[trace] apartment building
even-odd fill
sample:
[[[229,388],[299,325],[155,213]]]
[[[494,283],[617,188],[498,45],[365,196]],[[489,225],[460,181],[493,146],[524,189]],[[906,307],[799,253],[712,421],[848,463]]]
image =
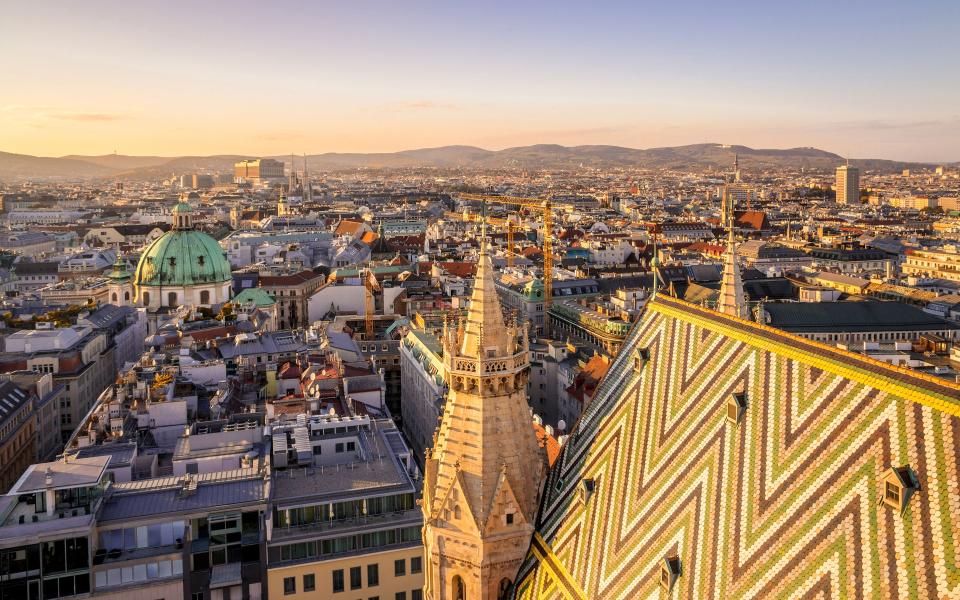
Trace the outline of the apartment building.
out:
[[[936,250],[929,250],[911,249],[907,251],[905,260],[901,267],[903,274],[944,279],[954,281],[960,281],[960,250],[957,246],[950,244]]]
[[[6,372],[27,370],[39,373],[51,373],[55,383],[64,386],[64,393],[60,400],[59,412],[61,437],[66,440],[93,405],[102,391],[113,382],[116,375],[116,365],[114,357],[115,346],[109,343],[107,333],[97,332],[86,325],[61,328],[17,331],[5,337],[5,352],[0,355],[0,372]]]
[[[391,420],[374,420],[366,416],[300,416],[296,422],[272,426],[272,506],[267,522],[267,590],[270,598],[294,597],[307,599],[370,598],[421,600],[423,583],[422,513],[415,500],[420,474],[399,432]]]

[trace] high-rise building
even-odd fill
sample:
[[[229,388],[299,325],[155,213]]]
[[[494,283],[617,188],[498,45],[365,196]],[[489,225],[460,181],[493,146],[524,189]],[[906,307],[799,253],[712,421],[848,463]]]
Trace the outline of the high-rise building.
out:
[[[860,188],[859,169],[848,165],[844,165],[836,168],[836,202],[843,204],[854,204],[859,203],[859,192]]]
[[[245,160],[235,163],[234,170],[235,179],[240,180],[253,180],[258,181],[262,179],[280,179],[284,178],[284,163],[271,159],[257,159],[255,160]]]

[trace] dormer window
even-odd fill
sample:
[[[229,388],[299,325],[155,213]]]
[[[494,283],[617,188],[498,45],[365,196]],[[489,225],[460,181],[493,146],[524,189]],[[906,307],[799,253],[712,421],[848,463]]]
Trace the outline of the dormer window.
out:
[[[660,576],[660,587],[667,593],[671,592],[675,584],[681,573],[681,563],[678,555],[672,555],[664,558],[661,563]]]
[[[919,480],[908,464],[901,467],[888,469],[881,478],[881,495],[880,504],[884,504],[897,511],[903,515],[913,494],[920,490]]]
[[[736,393],[730,395],[727,401],[726,408],[726,418],[728,422],[734,425],[738,425],[743,417],[747,407],[747,399],[745,393]]]
[[[634,354],[634,369],[639,371],[643,366],[649,359],[649,349],[645,348],[637,348]]]
[[[174,257],[169,257],[169,264],[171,267],[175,267],[176,265],[176,258]]]
[[[505,514],[505,521],[507,525],[512,525],[514,522],[515,517],[513,512],[509,512]]]
[[[580,502],[585,505],[593,494],[596,488],[596,484],[595,479],[589,478],[582,479],[578,490]]]
[[[197,257],[199,266],[204,266],[205,262],[205,257],[201,255]]]

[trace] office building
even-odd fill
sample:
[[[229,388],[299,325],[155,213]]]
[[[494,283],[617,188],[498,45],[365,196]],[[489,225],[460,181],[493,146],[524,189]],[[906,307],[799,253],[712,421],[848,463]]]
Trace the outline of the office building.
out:
[[[836,180],[835,184],[836,198],[836,202],[840,204],[859,204],[860,190],[860,182],[859,169],[848,165],[844,165],[836,168]]]
[[[285,177],[284,170],[284,163],[275,160],[260,158],[262,159],[244,160],[234,164],[234,176],[236,180],[259,182],[263,180],[276,179],[282,179]]]

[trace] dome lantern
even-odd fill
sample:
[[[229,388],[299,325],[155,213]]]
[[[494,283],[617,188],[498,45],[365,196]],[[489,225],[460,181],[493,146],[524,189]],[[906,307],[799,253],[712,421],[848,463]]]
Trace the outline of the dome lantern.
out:
[[[193,214],[194,210],[185,197],[182,195],[180,201],[174,207],[172,211],[173,218],[172,225],[175,230],[188,230],[193,229]]]

